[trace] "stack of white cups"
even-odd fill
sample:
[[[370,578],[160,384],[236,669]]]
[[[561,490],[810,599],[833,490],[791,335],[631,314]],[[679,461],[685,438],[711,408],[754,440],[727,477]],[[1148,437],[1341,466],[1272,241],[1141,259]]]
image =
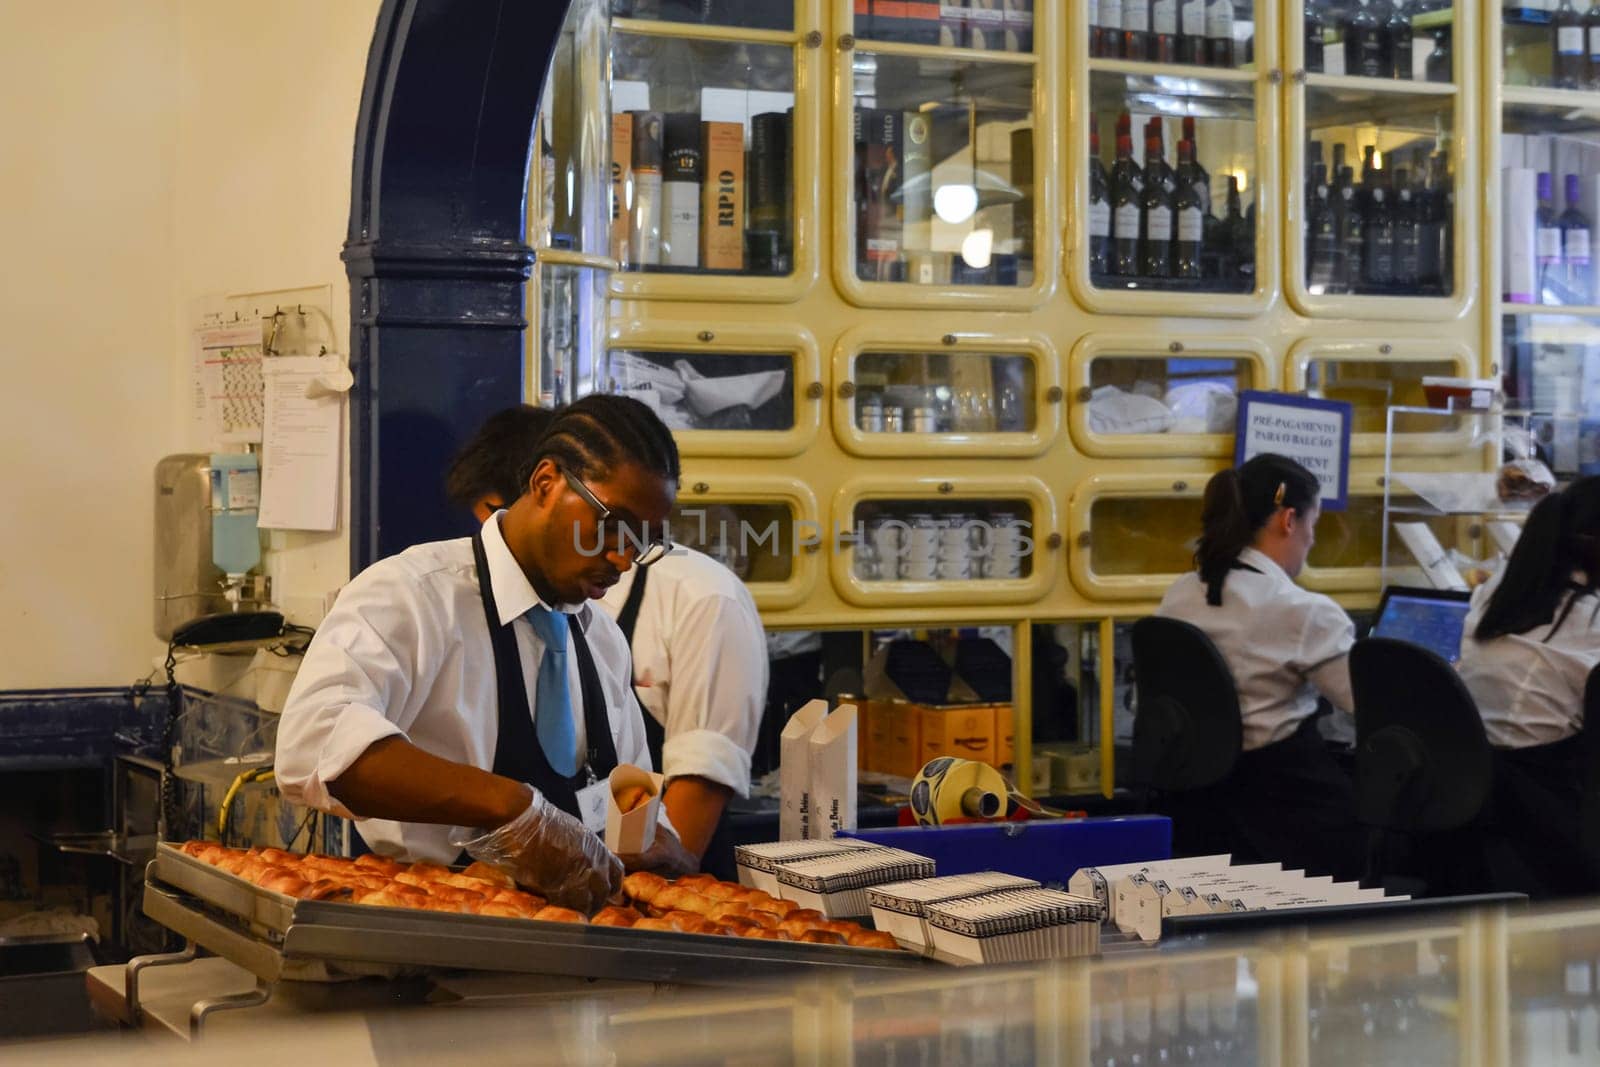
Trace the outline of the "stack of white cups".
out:
[[[981,544],[981,526],[969,515],[957,513],[948,515],[939,533],[938,575],[941,580],[966,580],[973,576],[974,546]]]
[[[1021,577],[1023,529],[1013,513],[997,512],[990,515],[987,531],[987,544],[982,561],[981,576],[992,579],[1015,579]]]
[[[911,529],[904,532],[900,552],[898,573],[899,579],[913,581],[929,581],[938,578],[940,534],[941,524],[930,514],[918,514],[907,517]]]

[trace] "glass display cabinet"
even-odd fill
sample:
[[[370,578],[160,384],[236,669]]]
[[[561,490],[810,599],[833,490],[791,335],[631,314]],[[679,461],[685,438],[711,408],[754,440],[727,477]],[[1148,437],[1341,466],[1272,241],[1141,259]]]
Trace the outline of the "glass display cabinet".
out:
[[[1461,315],[1475,287],[1476,245],[1456,236],[1472,231],[1477,163],[1477,101],[1473,46],[1478,5],[1420,0],[1296,0],[1288,5],[1289,123],[1288,232],[1299,237],[1287,242],[1286,289],[1295,306],[1307,315],[1357,318],[1448,319]]]

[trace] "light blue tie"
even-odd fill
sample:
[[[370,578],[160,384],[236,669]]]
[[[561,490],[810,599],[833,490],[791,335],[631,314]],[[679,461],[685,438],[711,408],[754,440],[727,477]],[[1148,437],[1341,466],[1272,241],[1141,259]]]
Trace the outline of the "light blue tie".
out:
[[[570,777],[576,774],[576,735],[567,674],[569,622],[567,614],[535,605],[525,615],[545,647],[537,675],[534,714],[536,734],[552,769],[562,776]]]

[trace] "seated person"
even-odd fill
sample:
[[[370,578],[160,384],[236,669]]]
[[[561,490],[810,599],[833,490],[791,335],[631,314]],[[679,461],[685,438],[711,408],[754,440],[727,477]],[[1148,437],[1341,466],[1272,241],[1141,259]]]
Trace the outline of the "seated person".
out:
[[[1490,744],[1496,749],[1493,812],[1498,829],[1488,858],[1497,887],[1545,895],[1561,895],[1597,889],[1578,867],[1578,817],[1583,780],[1578,737],[1584,718],[1583,698],[1587,679],[1600,660],[1600,477],[1585,477],[1540,501],[1530,514],[1503,570],[1474,592],[1463,635],[1458,671],[1478,706]]]
[[[1205,489],[1196,572],[1181,577],[1168,591],[1156,614],[1189,622],[1207,634],[1229,667],[1237,687],[1242,719],[1242,754],[1231,776],[1217,787],[1210,838],[1233,852],[1236,861],[1274,862],[1344,879],[1360,876],[1363,834],[1355,821],[1353,785],[1321,741],[1315,723],[1319,692],[1342,714],[1353,710],[1347,655],[1354,641],[1354,623],[1331,598],[1299,588],[1294,582],[1313,543],[1320,508],[1318,479],[1297,462],[1277,454],[1264,454],[1214,476]]]

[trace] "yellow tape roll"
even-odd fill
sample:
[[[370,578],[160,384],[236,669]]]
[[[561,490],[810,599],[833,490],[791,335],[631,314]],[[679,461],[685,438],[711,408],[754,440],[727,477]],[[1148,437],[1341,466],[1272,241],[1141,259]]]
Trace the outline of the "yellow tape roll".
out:
[[[913,781],[910,805],[917,822],[922,825],[936,825],[956,818],[999,819],[1006,815],[1008,788],[1005,779],[996,769],[984,763],[951,757],[941,757],[927,762]]]

